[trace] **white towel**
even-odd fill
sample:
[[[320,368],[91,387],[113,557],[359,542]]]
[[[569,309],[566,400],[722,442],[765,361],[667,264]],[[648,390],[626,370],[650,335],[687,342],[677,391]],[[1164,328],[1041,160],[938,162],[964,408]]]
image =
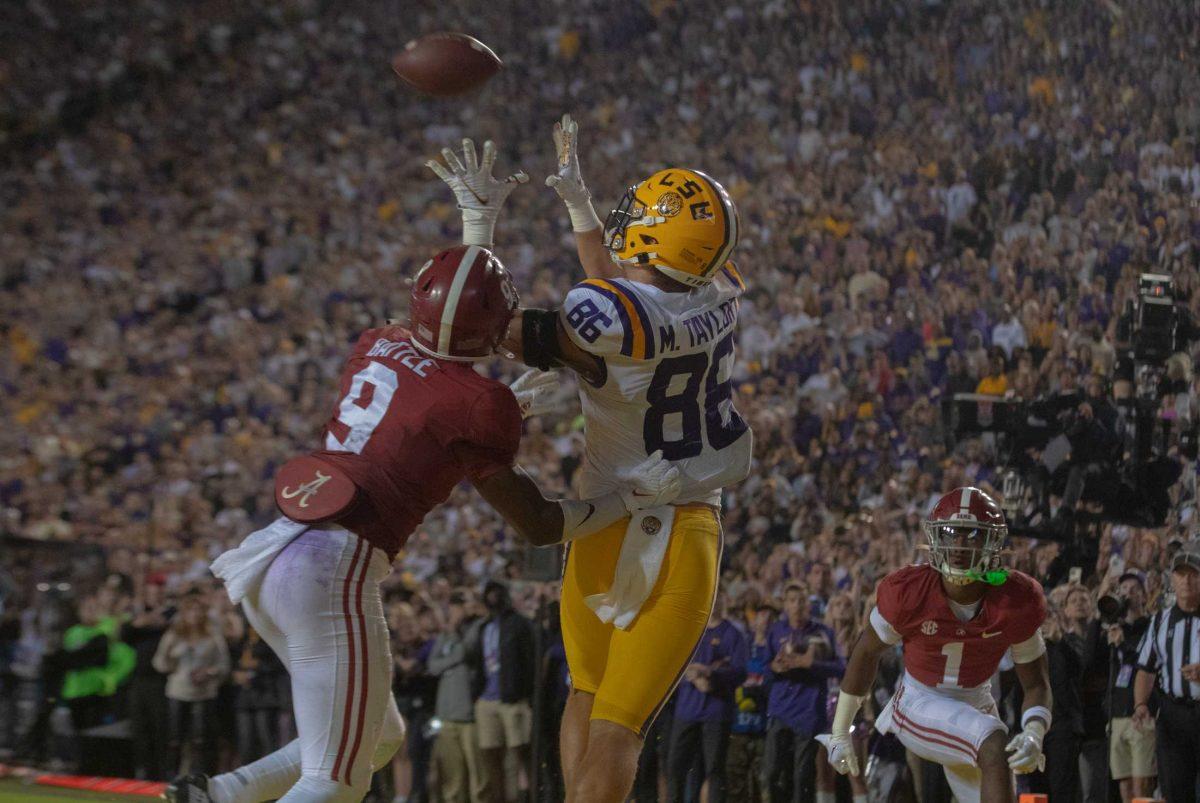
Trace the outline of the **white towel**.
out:
[[[229,597],[235,605],[240,603],[258,584],[276,556],[293,540],[308,529],[308,525],[295,522],[286,517],[281,517],[268,526],[247,536],[240,545],[223,553],[214,560],[211,570],[215,576],[224,581]]]
[[[657,581],[669,542],[675,513],[675,507],[668,505],[640,511],[632,516],[624,537],[612,584],[608,591],[586,597],[585,602],[603,622],[612,624],[619,629],[627,630],[636,618]]]

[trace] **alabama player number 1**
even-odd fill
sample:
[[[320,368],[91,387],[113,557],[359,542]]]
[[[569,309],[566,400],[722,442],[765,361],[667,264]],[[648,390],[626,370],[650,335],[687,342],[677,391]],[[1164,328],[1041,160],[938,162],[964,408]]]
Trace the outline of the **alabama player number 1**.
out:
[[[938,688],[959,688],[959,677],[963,656],[964,642],[952,642],[944,645],[941,652],[947,657],[943,678],[938,684]]]

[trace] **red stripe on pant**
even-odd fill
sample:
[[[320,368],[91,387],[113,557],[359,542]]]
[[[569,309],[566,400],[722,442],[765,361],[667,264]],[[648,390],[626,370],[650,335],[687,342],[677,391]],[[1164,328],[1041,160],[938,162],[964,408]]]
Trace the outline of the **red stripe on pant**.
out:
[[[358,753],[365,727],[365,707],[367,703],[369,674],[367,626],[363,612],[362,595],[365,578],[370,561],[371,548],[368,545],[355,590],[356,611],[361,649],[360,672],[361,679],[358,722],[352,747],[346,767],[346,785],[351,786],[351,771]]]
[[[349,739],[356,679],[356,648],[354,636],[353,619],[351,615],[350,596],[351,583],[363,548],[363,541],[356,538],[355,550],[344,580],[342,606],[349,647],[349,661],[347,683],[343,711],[343,725],[337,754],[331,776],[331,780],[338,781],[346,749]]]
[[[969,742],[951,734],[934,729],[921,726],[905,717],[899,710],[894,708],[893,716],[898,722],[903,730],[907,730],[917,738],[957,751],[967,756],[974,762],[978,762],[978,753]]]

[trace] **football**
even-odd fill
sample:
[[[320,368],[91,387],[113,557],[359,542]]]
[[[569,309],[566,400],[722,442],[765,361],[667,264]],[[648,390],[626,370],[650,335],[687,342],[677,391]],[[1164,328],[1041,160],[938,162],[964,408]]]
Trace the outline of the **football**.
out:
[[[405,83],[426,94],[437,96],[452,96],[476,89],[497,73],[504,65],[490,48],[474,37],[462,33],[444,32],[426,35],[408,42],[404,49],[392,59],[393,70]]]

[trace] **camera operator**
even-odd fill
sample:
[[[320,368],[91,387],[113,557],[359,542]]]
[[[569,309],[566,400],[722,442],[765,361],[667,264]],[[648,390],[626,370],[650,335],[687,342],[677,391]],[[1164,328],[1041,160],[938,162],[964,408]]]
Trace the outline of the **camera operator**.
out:
[[[1196,659],[1200,648],[1200,543],[1192,542],[1176,553],[1172,560],[1171,582],[1176,598],[1174,606],[1154,614],[1139,647],[1138,670],[1134,684],[1133,720],[1137,727],[1149,729],[1152,718],[1152,691],[1156,692],[1157,711],[1156,730],[1160,785],[1167,803],[1193,801],[1200,765],[1200,662]]]
[[[1128,803],[1135,798],[1148,796],[1152,790],[1152,780],[1157,773],[1155,762],[1155,740],[1153,730],[1135,728],[1133,720],[1133,679],[1137,668],[1138,646],[1151,620],[1145,613],[1146,595],[1145,582],[1140,572],[1129,570],[1120,575],[1116,589],[1099,599],[1100,626],[1109,649],[1108,716],[1110,722],[1109,745],[1109,765],[1111,777],[1119,782],[1123,803]]]

